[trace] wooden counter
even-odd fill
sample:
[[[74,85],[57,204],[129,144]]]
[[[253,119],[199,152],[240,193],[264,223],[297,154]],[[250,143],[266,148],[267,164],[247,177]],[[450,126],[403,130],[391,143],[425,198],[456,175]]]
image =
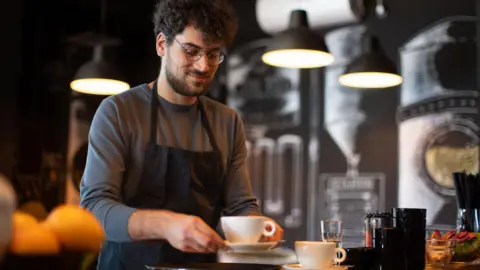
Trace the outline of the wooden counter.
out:
[[[476,269],[480,270],[480,265],[470,265],[463,263],[452,263],[445,267],[435,267],[427,264],[425,270],[444,270],[457,269],[461,269],[476,270]]]

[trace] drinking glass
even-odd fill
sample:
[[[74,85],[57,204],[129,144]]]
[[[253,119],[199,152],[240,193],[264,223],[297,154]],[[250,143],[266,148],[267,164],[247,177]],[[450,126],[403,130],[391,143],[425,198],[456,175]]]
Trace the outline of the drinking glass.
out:
[[[341,221],[333,220],[322,220],[321,222],[321,226],[322,240],[325,242],[335,242],[337,247],[341,247],[343,229]]]

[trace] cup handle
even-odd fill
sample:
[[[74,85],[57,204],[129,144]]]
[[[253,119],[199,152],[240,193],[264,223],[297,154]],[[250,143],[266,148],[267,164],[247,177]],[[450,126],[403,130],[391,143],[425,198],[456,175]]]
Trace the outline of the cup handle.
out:
[[[276,229],[276,224],[273,222],[269,220],[268,220],[264,222],[264,228],[263,235],[266,237],[270,237],[274,235],[275,235]],[[270,226],[271,228],[271,230],[269,231],[267,230],[267,226]]]
[[[336,247],[335,252],[334,262],[338,264],[342,263],[346,260],[347,256],[345,249],[341,248],[337,248]],[[340,253],[342,254],[341,258],[339,258],[338,259],[337,254]]]

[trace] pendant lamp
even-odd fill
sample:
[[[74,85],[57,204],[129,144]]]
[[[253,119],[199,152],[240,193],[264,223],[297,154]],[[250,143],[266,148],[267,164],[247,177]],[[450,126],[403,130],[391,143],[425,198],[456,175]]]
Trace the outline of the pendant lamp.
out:
[[[317,68],[329,65],[334,62],[334,57],[328,51],[323,39],[309,29],[307,14],[305,10],[292,10],[290,17],[289,28],[273,38],[262,57],[262,61],[267,64],[273,66],[287,68]]]
[[[70,84],[71,89],[75,91],[87,94],[100,95],[114,95],[130,89],[130,85],[126,82],[122,81],[115,67],[106,62],[103,57],[103,45],[95,45],[94,50],[93,59],[80,67],[76,73],[73,80]]]
[[[352,61],[347,67],[344,73],[339,78],[340,85],[341,84],[348,87],[357,88],[366,88],[375,89],[386,88],[396,86],[402,83],[402,77],[397,72],[396,66],[387,57],[381,48],[379,40],[375,37],[366,35],[363,40],[363,44],[365,49],[364,53]]]
[[[108,0],[102,0],[100,9],[101,13],[100,20],[100,24],[101,30],[99,35],[93,34],[95,35],[85,34],[71,38],[71,41],[75,43],[89,46],[93,46],[94,50],[92,60],[86,63],[79,68],[70,84],[71,89],[75,91],[87,94],[100,95],[114,95],[130,89],[130,85],[122,80],[116,68],[105,60],[104,55],[104,50],[106,46],[118,45],[121,42],[116,39],[108,38],[106,35],[107,1]]]

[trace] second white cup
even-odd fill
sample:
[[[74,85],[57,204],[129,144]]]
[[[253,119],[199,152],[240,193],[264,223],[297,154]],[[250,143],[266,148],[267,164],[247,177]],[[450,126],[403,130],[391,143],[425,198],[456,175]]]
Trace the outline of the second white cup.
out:
[[[273,236],[276,230],[275,223],[262,216],[234,216],[230,217],[221,217],[221,225],[225,235],[226,239],[231,243],[253,244],[258,242],[262,236]],[[272,228],[268,231],[267,227]]]
[[[295,249],[298,261],[303,267],[311,269],[327,269],[331,267],[333,263],[341,263],[345,261],[347,257],[346,252],[343,248],[336,248],[336,244],[332,242],[306,241],[295,241]],[[339,259],[337,256],[337,253],[341,253],[342,255]]]

